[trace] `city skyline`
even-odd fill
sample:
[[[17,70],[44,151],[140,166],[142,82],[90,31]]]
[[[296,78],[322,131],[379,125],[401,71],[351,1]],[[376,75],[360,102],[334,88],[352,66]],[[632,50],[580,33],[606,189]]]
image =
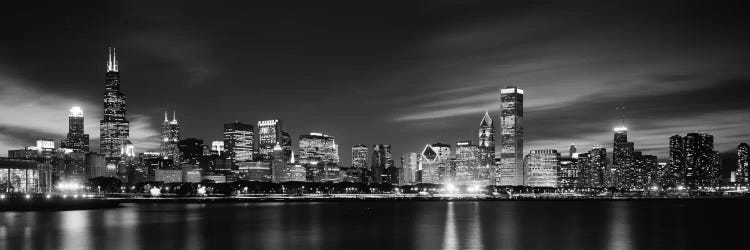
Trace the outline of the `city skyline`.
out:
[[[747,80],[741,57],[744,46],[726,46],[746,43],[730,4],[716,6],[707,18],[685,17],[675,13],[700,10],[700,4],[691,3],[680,6],[657,4],[652,11],[660,14],[629,22],[622,17],[646,15],[637,5],[623,4],[625,14],[604,18],[602,24],[637,29],[639,35],[654,37],[637,39],[621,31],[602,31],[603,26],[588,27],[592,20],[611,14],[622,5],[607,6],[597,15],[576,12],[575,8],[547,2],[533,11],[520,6],[465,4],[428,7],[406,6],[407,10],[425,10],[425,15],[447,29],[431,30],[427,39],[410,38],[406,44],[431,45],[417,57],[408,51],[399,51],[397,41],[351,31],[342,22],[329,28],[313,29],[328,35],[312,36],[322,44],[301,44],[308,52],[295,67],[281,68],[272,56],[257,50],[268,44],[261,41],[227,46],[217,46],[218,40],[207,40],[196,21],[174,12],[179,21],[197,30],[181,30],[177,24],[167,22],[141,32],[134,29],[139,24],[153,24],[159,21],[135,16],[136,7],[127,4],[103,7],[138,23],[105,20],[106,30],[82,35],[86,41],[73,45],[63,39],[53,46],[37,46],[44,40],[3,40],[5,46],[16,48],[0,61],[1,111],[13,118],[0,123],[0,155],[41,138],[65,139],[68,107],[81,105],[86,115],[85,133],[90,135],[90,145],[98,145],[104,49],[117,46],[122,90],[127,96],[131,138],[138,152],[158,150],[162,110],[177,110],[181,115],[181,135],[210,141],[222,139],[222,124],[235,121],[252,124],[269,118],[283,120],[293,139],[313,131],[335,136],[338,145],[345,149],[357,144],[392,144],[394,155],[418,151],[426,144],[476,140],[476,125],[486,109],[494,119],[498,117],[499,88],[513,84],[525,90],[524,151],[549,148],[564,152],[573,143],[584,152],[597,143],[612,149],[611,130],[619,120],[612,112],[619,106],[625,106],[630,138],[644,154],[655,154],[662,161],[667,158],[669,136],[705,130],[716,137],[716,148],[728,157],[739,143],[749,141],[745,87]],[[518,27],[535,24],[531,19],[546,15],[545,19],[571,25],[569,32],[543,37]],[[375,4],[402,21],[408,21],[416,26],[382,30],[374,35],[417,34],[424,25],[386,3]],[[332,10],[312,9],[321,12],[364,14],[354,22],[372,28],[376,13],[351,6],[338,6]],[[48,28],[60,38],[72,38],[76,32],[56,34],[57,23],[43,21],[51,15],[20,34],[31,37]],[[502,20],[483,14],[481,7],[495,10],[504,6],[528,15],[521,17],[514,15]],[[462,19],[441,18],[451,6],[476,13],[478,17]],[[75,31],[90,28],[86,15],[63,26]],[[314,27],[297,22],[280,24],[275,29],[295,31]],[[227,21],[246,18],[229,10],[225,19],[205,24],[212,28]],[[265,30],[272,41],[284,41],[283,48],[293,44],[284,35]],[[469,37],[486,37],[488,42],[472,45],[464,42]],[[381,53],[411,62],[399,64],[376,54]],[[251,90],[260,90],[270,98],[251,98]],[[342,149],[340,162],[351,162],[350,153]],[[333,43],[338,35],[350,35],[344,43]],[[514,38],[502,38],[491,31],[498,29]],[[516,55],[508,50],[529,42]],[[587,15],[570,19],[565,11]],[[364,70],[388,64],[387,70]],[[222,29],[216,31],[218,37],[232,32]],[[355,57],[345,54],[358,51],[366,54]],[[700,47],[701,53],[682,53]],[[294,9],[294,13],[308,13],[302,9]],[[680,25],[681,21],[692,21],[691,25]],[[322,59],[320,67],[311,64]],[[666,24],[653,24],[670,19]],[[329,76],[330,67],[336,77]]]

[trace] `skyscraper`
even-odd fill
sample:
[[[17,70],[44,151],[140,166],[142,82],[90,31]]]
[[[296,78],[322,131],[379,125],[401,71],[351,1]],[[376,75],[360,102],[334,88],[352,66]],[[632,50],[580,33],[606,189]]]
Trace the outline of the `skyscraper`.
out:
[[[281,142],[282,138],[282,122],[279,120],[265,120],[263,121],[258,121],[258,150],[259,154],[258,156],[259,160],[264,161],[269,161],[273,158],[272,155],[274,147]]]
[[[129,144],[129,122],[126,118],[126,100],[125,95],[120,90],[120,78],[118,62],[115,49],[110,48],[107,62],[106,81],[103,103],[104,110],[103,118],[100,122],[100,152],[106,157],[110,158],[114,157],[119,158],[124,149],[125,145]]]
[[[179,158],[179,146],[178,146],[180,139],[180,126],[176,118],[176,114],[177,113],[173,112],[173,119],[171,120],[168,119],[167,113],[165,110],[164,116],[164,120],[161,127],[162,129],[161,135],[160,152],[163,159],[171,161],[176,164],[179,164],[180,159]]]
[[[69,131],[66,139],[61,141],[61,148],[71,149],[78,152],[89,152],[89,135],[84,133],[84,119],[83,112],[81,108],[76,106],[71,108],[69,112]]]
[[[254,134],[252,125],[234,121],[236,122],[224,124],[224,131],[223,135],[224,143],[224,150],[228,159],[230,159],[234,162],[238,162],[251,161],[253,158],[253,140]]]
[[[338,146],[335,142],[334,137],[320,133],[311,133],[308,135],[300,135],[299,144],[299,159],[298,159],[301,164],[310,164],[315,165],[319,163],[328,164],[339,164]]]
[[[359,144],[352,147],[352,165],[350,165],[354,168],[366,168],[367,166],[367,159],[369,154],[369,150],[367,146],[363,144]]]
[[[577,147],[576,149],[575,145],[571,145],[569,149],[569,153],[568,157],[571,158],[573,158],[574,154],[578,153],[577,152]]]
[[[635,183],[637,182],[634,164],[634,143],[628,141],[628,129],[624,126],[614,127],[613,165],[615,172],[614,179],[613,181],[615,186],[619,188],[634,188]]]
[[[401,180],[400,185],[409,185],[417,183],[418,160],[419,156],[416,152],[409,152],[407,153],[403,153],[401,157],[401,173],[399,176]]]
[[[374,144],[372,153],[371,162],[370,160],[371,165],[370,169],[372,176],[372,183],[381,183],[383,180],[383,176],[386,172],[384,171],[389,167],[393,165],[393,162],[391,152],[391,146],[387,144]]]
[[[290,134],[286,131],[282,130],[281,134],[281,138],[280,145],[282,149],[282,154],[284,158],[285,161],[289,161],[291,158],[293,149],[292,146],[292,138]]]
[[[714,150],[714,140],[713,136],[707,133],[690,133],[684,137],[686,170],[686,184],[689,188],[696,189],[702,187],[711,186],[717,184],[720,178],[718,152]]]
[[[494,165],[495,155],[495,131],[492,120],[488,112],[486,111],[483,118],[480,123],[479,134],[478,146],[479,154],[479,158],[480,164],[484,167],[488,167]]]
[[[685,184],[686,169],[685,160],[685,150],[684,139],[679,135],[674,135],[669,138],[669,157],[666,170],[662,179],[661,185],[664,187],[676,187]]]
[[[526,181],[526,185],[534,187],[557,187],[557,171],[559,168],[559,162],[560,154],[555,149],[547,149],[545,150],[531,150],[529,154],[525,156]]]
[[[500,126],[501,139],[500,144],[499,153],[496,153],[496,157],[499,155],[500,161],[496,176],[496,185],[505,185],[518,186],[525,185],[525,181],[523,161],[523,98],[524,94],[523,90],[513,86],[509,86],[500,90],[501,105]]]
[[[442,184],[445,179],[446,170],[448,170],[451,151],[450,145],[441,143],[427,144],[420,155],[419,168],[421,172],[421,182],[425,183]]]
[[[490,184],[486,180],[480,178],[487,177],[487,173],[481,173],[480,169],[485,170],[480,168],[479,155],[479,147],[471,141],[459,141],[456,143],[455,156],[455,174],[454,183],[459,184],[477,185],[481,184],[485,185]]]
[[[737,152],[738,162],[737,167],[735,171],[735,182],[740,183],[747,183],[749,178],[748,174],[748,170],[750,163],[750,146],[745,143],[741,143],[738,147]]]

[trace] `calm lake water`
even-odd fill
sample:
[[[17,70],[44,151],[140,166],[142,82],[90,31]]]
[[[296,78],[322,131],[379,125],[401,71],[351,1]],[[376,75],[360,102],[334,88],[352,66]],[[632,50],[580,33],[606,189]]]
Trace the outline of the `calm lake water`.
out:
[[[730,246],[748,246],[750,241],[750,202],[735,200],[685,200],[681,201],[615,201],[541,202],[537,201],[463,202],[342,202],[203,204],[127,204],[117,209],[52,212],[7,212],[0,214],[0,249],[107,249],[347,249],[365,250],[372,249],[591,249],[724,249]]]

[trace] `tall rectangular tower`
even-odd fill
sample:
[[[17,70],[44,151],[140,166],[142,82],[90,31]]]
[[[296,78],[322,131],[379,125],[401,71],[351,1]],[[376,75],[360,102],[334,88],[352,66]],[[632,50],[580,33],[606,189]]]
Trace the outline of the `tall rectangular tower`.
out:
[[[109,158],[118,158],[122,155],[124,147],[129,144],[129,122],[126,118],[126,100],[125,95],[120,90],[120,79],[118,62],[115,50],[110,48],[108,57],[107,66],[105,91],[103,101],[104,111],[103,118],[100,122],[100,152]]]
[[[251,161],[253,158],[253,136],[254,134],[252,125],[234,121],[236,122],[224,124],[224,149],[227,154],[228,158],[236,162]]]
[[[89,152],[89,135],[84,133],[84,119],[83,112],[81,108],[77,106],[72,108],[69,112],[69,131],[66,139],[61,142],[61,147],[64,148],[71,149],[78,152]]]
[[[513,86],[509,86],[500,90],[501,105],[500,126],[500,132],[501,136],[500,143],[500,147],[497,147],[496,157],[499,156],[500,164],[497,170],[495,179],[496,185],[520,186],[525,185],[525,181],[523,161],[523,98],[524,94],[523,90]]]
[[[261,161],[269,161],[271,160],[274,147],[281,142],[282,138],[282,124],[280,120],[266,120],[262,121],[258,121],[257,125],[258,127],[258,149],[259,157]]]

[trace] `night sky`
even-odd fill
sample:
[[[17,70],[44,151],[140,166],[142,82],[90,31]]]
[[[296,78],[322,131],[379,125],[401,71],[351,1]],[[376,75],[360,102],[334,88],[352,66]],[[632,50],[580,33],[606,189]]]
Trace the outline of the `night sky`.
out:
[[[564,153],[572,142],[582,151],[600,143],[611,151],[612,129],[619,122],[616,106],[626,106],[626,123],[637,148],[665,159],[669,135],[701,131],[713,133],[720,151],[731,154],[738,143],[750,141],[750,47],[748,9],[738,1],[642,1],[615,1],[572,2],[568,1],[285,1],[273,5],[256,1],[223,2],[219,1],[114,1],[60,1],[32,6],[2,6],[0,40],[0,155],[33,143],[36,138],[63,139],[67,129],[67,110],[73,105],[83,105],[87,132],[92,136],[92,149],[98,147],[107,46],[117,47],[123,91],[126,95],[132,140],[140,152],[157,149],[160,124],[164,110],[176,110],[183,136],[220,141],[223,123],[237,120],[253,124],[265,119],[281,119],[297,145],[298,135],[317,131],[335,136],[343,163],[350,164],[350,147],[355,144],[392,144],[395,161],[404,152],[421,150],[426,143],[449,143],[477,137],[477,128],[486,109],[497,122],[499,114],[499,88],[514,84],[525,90],[525,149],[558,148]]]

